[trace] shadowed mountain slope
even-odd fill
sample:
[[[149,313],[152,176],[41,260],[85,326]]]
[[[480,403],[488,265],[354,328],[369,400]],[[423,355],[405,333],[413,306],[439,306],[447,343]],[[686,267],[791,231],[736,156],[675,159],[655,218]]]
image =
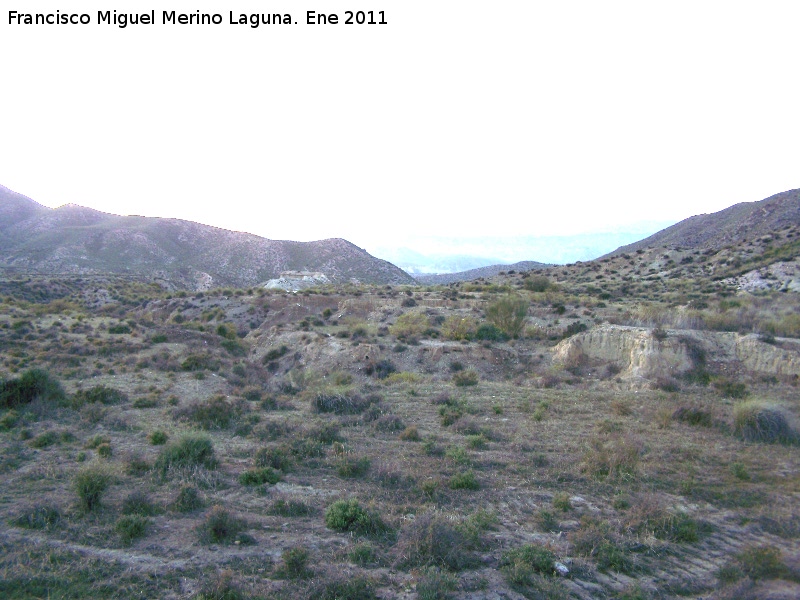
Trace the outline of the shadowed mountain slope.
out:
[[[374,257],[346,240],[336,239],[308,242],[270,240],[251,234],[231,231],[184,220],[114,215],[71,204],[54,209],[44,207],[21,195],[0,186],[0,270],[12,273],[100,274],[109,273],[143,276],[181,288],[200,289],[223,286],[248,287],[279,276],[284,271],[311,271],[324,273],[333,283],[353,281],[378,284],[414,284],[414,279],[392,264]]]

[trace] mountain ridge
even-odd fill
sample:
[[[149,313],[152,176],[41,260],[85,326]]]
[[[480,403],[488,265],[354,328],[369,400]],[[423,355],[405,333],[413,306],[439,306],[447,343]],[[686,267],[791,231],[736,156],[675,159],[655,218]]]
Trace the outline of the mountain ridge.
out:
[[[739,244],[774,232],[787,226],[800,224],[800,189],[794,189],[775,194],[760,201],[739,203],[717,212],[692,216],[637,242],[623,246],[601,257],[609,257],[650,247],[720,249],[725,246]]]
[[[248,233],[233,231],[180,219],[114,215],[71,203],[54,209],[40,205],[33,200],[3,187],[0,191],[0,270],[11,272],[82,274],[110,273],[148,276],[153,279],[171,281],[176,287],[196,290],[225,286],[249,287],[279,277],[285,271],[323,271],[333,283],[414,284],[414,279],[393,264],[372,256],[347,240],[335,238],[310,242],[272,240]]]

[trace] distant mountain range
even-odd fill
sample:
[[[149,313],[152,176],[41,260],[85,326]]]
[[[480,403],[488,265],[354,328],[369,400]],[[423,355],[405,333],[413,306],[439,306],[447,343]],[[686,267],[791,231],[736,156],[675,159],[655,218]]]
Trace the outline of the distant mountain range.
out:
[[[114,215],[75,205],[66,205],[53,210],[0,185],[0,270],[7,273],[116,274],[141,276],[184,289],[198,290],[223,286],[249,287],[279,277],[286,271],[307,271],[323,273],[333,283],[356,282],[379,284],[415,284],[415,280],[393,264],[374,257],[346,240],[332,239],[310,242],[278,241],[183,220]]]
[[[431,274],[432,265],[445,265],[448,270],[487,261],[469,252],[475,240],[454,240],[455,247],[468,250],[460,255],[425,254],[402,248],[393,252],[399,263],[415,263],[416,279],[387,260],[378,259],[348,241],[336,238],[312,242],[278,241],[183,220],[114,215],[75,205],[66,205],[53,210],[0,185],[0,273],[114,274],[139,276],[181,289],[199,290],[224,286],[248,287],[276,279],[288,271],[320,274],[333,283],[357,282],[375,284],[444,284],[494,276],[504,271],[525,271],[552,266],[541,262],[529,261],[483,266],[449,273]],[[621,246],[600,258],[613,257],[649,248],[720,249],[758,240],[759,245],[768,244],[770,235],[800,224],[800,190],[790,190],[758,202],[742,203],[712,214],[694,216],[633,243]],[[505,246],[532,251],[530,256],[540,258],[533,249],[557,246],[559,238],[507,238]],[[631,233],[613,233],[562,238],[566,244],[608,244]],[[499,238],[482,238],[485,247],[502,252]],[[448,238],[441,237],[435,243],[443,244]]]
[[[513,271],[521,272],[550,267],[550,265],[533,261],[523,261],[513,264],[506,264],[492,265],[478,268],[456,273],[452,273],[421,275],[416,275],[415,279],[421,283],[431,285],[444,285],[461,281],[469,281],[484,277],[492,277],[501,273]]]
[[[572,262],[592,260],[619,247],[639,240],[674,223],[650,221],[627,225],[614,232],[579,233],[567,235],[466,236],[462,237],[427,235],[414,235],[407,237],[396,245],[390,245],[388,241],[365,245],[371,253],[393,263],[414,276],[463,272],[483,267],[499,265],[509,266],[520,261],[534,260],[541,263],[564,264]]]

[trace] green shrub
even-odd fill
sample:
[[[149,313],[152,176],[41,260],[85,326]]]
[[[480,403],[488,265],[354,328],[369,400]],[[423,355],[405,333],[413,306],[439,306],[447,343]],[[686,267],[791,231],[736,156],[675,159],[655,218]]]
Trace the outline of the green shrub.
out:
[[[291,450],[286,446],[281,445],[279,446],[270,446],[261,448],[255,452],[254,462],[257,467],[270,467],[285,472],[291,471],[292,465]]]
[[[239,586],[233,580],[233,573],[230,571],[223,571],[203,584],[197,596],[193,596],[193,600],[246,600],[246,596],[242,592]]]
[[[584,455],[584,466],[586,470],[599,479],[631,479],[636,475],[641,453],[641,447],[636,441],[627,437],[622,436],[609,438],[598,437],[590,441],[590,447]]]
[[[398,557],[397,565],[401,568],[435,566],[453,571],[457,571],[474,566],[478,562],[471,551],[473,545],[463,531],[454,525],[449,519],[435,512],[428,512],[418,516],[401,530],[397,543],[394,549]]]
[[[127,545],[136,539],[143,537],[146,533],[150,521],[146,517],[136,514],[128,514],[120,517],[115,524],[115,529],[122,539],[123,544]]]
[[[189,485],[183,485],[179,491],[173,506],[179,512],[185,513],[195,511],[204,506],[204,503],[196,487]]]
[[[483,432],[478,434],[471,434],[466,437],[466,442],[468,447],[474,450],[484,450],[488,448],[488,444],[489,440]]]
[[[47,372],[41,369],[32,369],[23,373],[21,377],[8,380],[0,380],[0,408],[12,408],[29,403],[38,398],[48,402],[62,403],[66,397],[62,385]]]
[[[278,359],[285,355],[289,352],[289,348],[285,345],[281,345],[281,346],[277,348],[273,348],[266,352],[262,360],[264,364]]]
[[[97,434],[87,441],[84,448],[90,449],[94,449],[98,448],[102,444],[109,444],[111,440],[108,436]]]
[[[132,330],[130,327],[124,324],[119,324],[117,325],[109,326],[108,331],[111,334],[130,334]]]
[[[445,457],[451,461],[457,464],[462,465],[468,465],[471,461],[469,455],[463,447],[459,446],[448,446],[445,451]]]
[[[736,462],[730,465],[730,469],[733,475],[738,479],[742,481],[750,481],[751,477],[746,467],[742,462]]]
[[[441,329],[442,335],[445,339],[455,341],[470,340],[475,336],[478,326],[474,318],[469,316],[451,315],[444,322]]]
[[[741,399],[745,398],[749,393],[745,384],[740,382],[731,381],[727,379],[723,379],[714,383],[714,387],[724,398]]]
[[[45,448],[56,444],[61,440],[58,432],[51,430],[38,435],[30,441],[31,447],[39,449]]]
[[[231,340],[236,340],[238,336],[236,328],[232,323],[222,323],[217,326],[215,331],[218,336]]]
[[[336,531],[357,533],[369,536],[379,536],[390,532],[390,527],[375,513],[365,509],[354,499],[337,501],[328,507],[325,514],[325,522],[327,527]]]
[[[312,401],[312,409],[318,413],[353,414],[358,414],[363,412],[375,402],[374,398],[364,398],[358,395],[317,393]]]
[[[60,522],[62,515],[59,508],[50,504],[38,504],[25,508],[11,521],[14,525],[28,529],[50,529],[56,526]]]
[[[113,452],[111,445],[108,443],[103,443],[98,446],[97,449],[98,456],[102,458],[109,458],[112,456]]]
[[[538,525],[545,531],[552,532],[558,532],[560,524],[556,516],[552,511],[545,508],[541,508],[537,516]]]
[[[345,574],[338,574],[325,578],[320,578],[309,587],[306,597],[307,600],[377,600],[378,598],[370,581],[364,577]]]
[[[489,322],[510,337],[517,338],[522,331],[529,304],[528,301],[520,297],[510,295],[499,299],[487,306],[486,311],[486,317]]]
[[[99,385],[86,390],[79,390],[71,397],[71,402],[74,407],[80,407],[85,404],[98,403],[106,405],[119,404],[128,400],[128,396],[119,390],[103,385]]]
[[[563,492],[556,494],[553,498],[552,503],[553,507],[563,512],[569,512],[572,508],[570,499],[569,494]]]
[[[766,545],[755,546],[751,545],[746,547],[736,555],[736,559],[740,566],[744,574],[754,580],[765,579],[778,579],[788,576],[789,570],[783,560],[782,553],[780,549],[774,546]]]
[[[205,401],[195,403],[183,409],[176,411],[176,416],[186,419],[193,422],[203,429],[209,430],[216,429],[224,429],[230,426],[232,420],[238,416],[240,412],[240,408],[220,394]]]
[[[0,419],[0,431],[6,431],[12,429],[16,426],[20,419],[19,413],[16,410],[12,409],[6,412]]]
[[[404,430],[406,426],[402,419],[398,416],[393,414],[384,414],[377,419],[374,423],[374,427],[378,431],[386,433],[396,433]]]
[[[204,521],[199,528],[200,542],[210,544],[214,543],[229,544],[237,541],[241,542],[250,540],[240,534],[247,529],[247,523],[242,519],[235,516],[221,506],[214,506],[209,512]]]
[[[472,471],[465,471],[467,472],[458,473],[452,476],[449,481],[449,487],[454,490],[470,490],[472,491],[480,489],[480,485]]]
[[[539,293],[546,292],[551,286],[551,281],[545,276],[536,275],[525,278],[523,285],[526,290]]]
[[[96,466],[90,466],[81,470],[76,474],[73,482],[76,493],[78,494],[80,505],[85,511],[92,511],[100,507],[101,503],[101,498],[111,483],[112,477],[107,471]]]
[[[271,467],[261,467],[259,468],[250,469],[240,474],[239,479],[240,484],[250,486],[268,484],[276,484],[281,478],[280,473]]]
[[[429,319],[424,313],[418,312],[408,312],[400,315],[397,319],[394,325],[389,327],[390,334],[401,340],[408,340],[412,341],[418,338],[428,331],[431,327]]]
[[[287,517],[297,517],[306,516],[313,513],[313,508],[309,506],[300,500],[284,499],[281,498],[273,502],[267,510],[267,513],[273,515]]]
[[[748,401],[735,405],[733,415],[733,428],[735,434],[747,441],[770,443],[782,443],[786,444],[797,443],[798,435],[792,428],[782,408],[759,401]]]
[[[404,441],[419,441],[421,438],[417,426],[407,426],[400,434],[399,438]]]
[[[696,426],[711,427],[713,424],[713,417],[710,411],[695,407],[680,407],[672,413],[672,419],[690,424]]]
[[[555,564],[556,558],[553,552],[542,546],[526,545],[505,552],[501,559],[501,570],[510,582],[516,585],[527,585],[531,583],[531,576],[535,573],[540,573],[546,575],[552,575],[555,571]]]
[[[367,457],[355,457],[347,455],[343,455],[337,467],[337,472],[340,477],[353,478],[364,476],[369,470],[371,463],[370,459]]]
[[[616,537],[611,533],[607,523],[600,522],[590,519],[584,519],[580,529],[571,533],[569,538],[577,555],[590,557],[595,561],[599,570],[604,571],[613,571],[631,575],[635,573],[636,568],[627,548],[617,541]]]
[[[475,334],[475,339],[482,341],[493,341],[500,342],[505,341],[509,338],[501,329],[491,324],[481,324],[478,328]]]
[[[189,354],[181,364],[181,369],[187,371],[192,371],[196,372],[206,370],[212,370],[216,369],[218,365],[209,354]]]
[[[475,370],[470,369],[454,373],[452,380],[455,385],[460,387],[473,386],[477,385],[479,381],[479,375]]]
[[[213,445],[210,439],[206,437],[189,434],[163,448],[156,461],[154,466],[163,476],[171,468],[189,467],[199,465],[212,469],[216,467],[216,460]]]
[[[378,561],[378,556],[374,547],[369,543],[364,542],[355,544],[348,553],[348,559],[353,563],[359,566],[364,567],[376,564]]]
[[[388,378],[391,374],[396,372],[397,370],[395,366],[390,360],[383,359],[376,361],[372,361],[367,364],[365,368],[365,373],[378,379],[384,380]]]
[[[131,515],[152,516],[158,512],[147,494],[139,489],[128,494],[123,501],[121,512],[125,515]]]
[[[291,579],[297,579],[310,577],[314,574],[308,567],[309,553],[307,549],[301,546],[296,546],[283,551],[281,555],[282,564],[278,571],[278,575]]]
[[[152,445],[164,445],[168,441],[169,437],[167,433],[161,430],[155,430],[148,435],[148,439]]]

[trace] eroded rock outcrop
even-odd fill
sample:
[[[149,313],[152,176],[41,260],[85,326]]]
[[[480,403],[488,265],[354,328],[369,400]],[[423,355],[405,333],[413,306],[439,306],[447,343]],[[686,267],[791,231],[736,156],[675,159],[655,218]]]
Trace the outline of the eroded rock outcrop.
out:
[[[756,334],[742,335],[730,332],[715,332],[691,330],[671,330],[663,331],[646,328],[605,324],[561,341],[554,349],[554,363],[569,367],[588,361],[613,363],[621,369],[620,376],[624,379],[655,379],[661,377],[678,377],[694,369],[711,365],[729,372],[743,370],[761,374],[788,377],[800,377],[800,341],[781,338],[774,345],[761,341]]]

